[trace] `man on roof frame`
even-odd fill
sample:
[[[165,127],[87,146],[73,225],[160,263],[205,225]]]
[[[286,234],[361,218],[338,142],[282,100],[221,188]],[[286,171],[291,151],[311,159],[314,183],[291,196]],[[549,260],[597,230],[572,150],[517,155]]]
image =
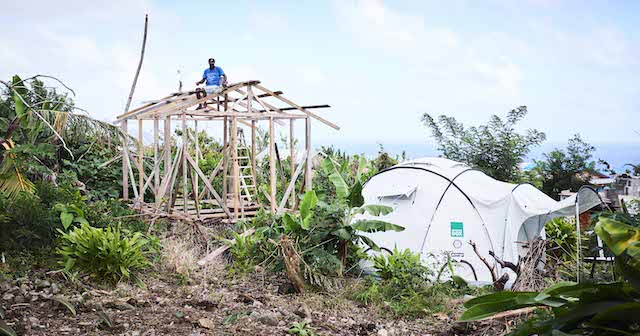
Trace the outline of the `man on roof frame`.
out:
[[[221,92],[223,88],[227,85],[227,77],[223,70],[219,67],[215,66],[215,59],[210,57],[208,61],[209,65],[209,68],[205,69],[201,80],[195,83],[196,85],[200,85],[206,81],[206,84],[204,90],[201,88],[196,88],[196,97],[199,99],[207,95]],[[207,103],[198,105],[198,109],[204,108]]]

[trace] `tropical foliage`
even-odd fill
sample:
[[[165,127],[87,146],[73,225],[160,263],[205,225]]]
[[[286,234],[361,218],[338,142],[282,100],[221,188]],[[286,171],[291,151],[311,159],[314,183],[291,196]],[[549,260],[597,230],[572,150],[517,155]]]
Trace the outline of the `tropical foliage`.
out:
[[[527,106],[521,106],[508,112],[505,121],[494,114],[486,125],[466,127],[453,117],[442,115],[436,118],[427,113],[423,114],[422,121],[431,130],[432,136],[438,144],[438,148],[446,158],[465,163],[484,172],[496,179],[503,181],[519,181],[521,177],[519,168],[531,148],[539,145],[547,138],[544,133],[534,129],[528,130],[522,134],[517,132],[517,124],[527,115]]]
[[[632,335],[638,331],[640,321],[637,317],[640,312],[640,229],[608,218],[602,218],[595,227],[595,231],[616,256],[617,271],[624,280],[610,283],[581,283],[561,282],[542,292],[503,292],[491,294],[470,300],[464,305],[469,309],[461,316],[461,321],[471,321],[486,318],[501,312],[530,307],[541,307],[549,309],[549,314],[543,311],[519,326],[513,335],[562,335],[569,334],[592,335]]]

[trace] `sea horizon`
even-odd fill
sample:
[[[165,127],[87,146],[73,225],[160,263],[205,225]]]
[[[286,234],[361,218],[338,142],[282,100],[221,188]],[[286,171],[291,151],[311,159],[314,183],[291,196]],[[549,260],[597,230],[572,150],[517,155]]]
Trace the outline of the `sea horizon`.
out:
[[[325,142],[316,143],[317,147],[324,146],[333,146],[351,155],[356,154],[363,154],[368,158],[376,158],[381,144],[385,151],[393,156],[401,156],[404,151],[407,159],[414,159],[424,157],[441,156],[441,152],[437,149],[437,146],[427,143],[411,143],[369,142],[365,143]],[[593,154],[592,160],[597,162],[600,159],[608,162],[613,170],[619,173],[631,168],[624,165],[631,164],[640,164],[640,143],[627,142],[629,143],[594,143],[592,144],[596,149]],[[533,148],[523,163],[530,163],[536,160],[544,159],[544,154],[557,149],[566,149],[566,143],[547,143]],[[601,165],[597,168],[603,169]]]

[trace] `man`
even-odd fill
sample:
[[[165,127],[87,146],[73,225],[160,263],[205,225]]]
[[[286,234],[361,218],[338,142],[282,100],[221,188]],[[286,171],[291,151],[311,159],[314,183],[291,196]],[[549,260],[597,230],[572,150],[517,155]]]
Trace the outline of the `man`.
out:
[[[206,84],[204,90],[200,88],[196,89],[196,97],[199,99],[209,94],[217,93],[222,91],[222,87],[226,86],[227,82],[227,77],[223,70],[219,67],[215,67],[215,59],[210,57],[208,61],[209,65],[209,68],[205,69],[201,80],[195,83],[196,85],[200,85],[206,81]],[[204,108],[203,104],[200,104],[198,108]]]

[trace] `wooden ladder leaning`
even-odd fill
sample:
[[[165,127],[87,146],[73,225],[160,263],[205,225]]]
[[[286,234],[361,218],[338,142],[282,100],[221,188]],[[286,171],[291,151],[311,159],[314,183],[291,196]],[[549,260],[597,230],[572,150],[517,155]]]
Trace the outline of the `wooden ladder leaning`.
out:
[[[239,170],[239,183],[240,195],[239,199],[243,202],[245,201],[251,203],[256,201],[257,191],[257,187],[254,172],[254,167],[252,166],[251,149],[246,144],[243,129],[238,129],[238,138],[237,155]],[[233,184],[233,175],[226,175],[231,187]],[[229,195],[231,199],[235,199],[236,195],[233,189]],[[232,172],[233,168],[228,171]]]

